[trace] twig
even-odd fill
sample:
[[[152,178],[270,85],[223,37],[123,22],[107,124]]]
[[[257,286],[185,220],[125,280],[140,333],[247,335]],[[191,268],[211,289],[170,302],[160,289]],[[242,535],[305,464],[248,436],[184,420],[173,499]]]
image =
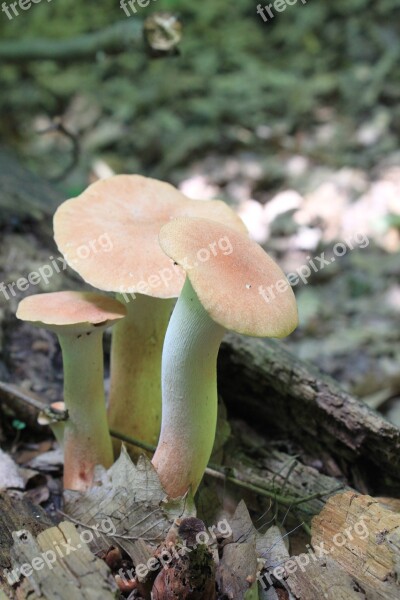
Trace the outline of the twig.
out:
[[[14,41],[5,41],[0,43],[0,60],[10,62],[24,62],[40,60],[49,60],[69,63],[84,59],[92,59],[104,53],[111,55],[140,48],[157,57],[173,55],[176,51],[181,38],[181,23],[173,14],[155,13],[143,23],[139,20],[130,18],[126,21],[120,21],[99,31],[85,34],[69,39],[56,40],[52,39],[30,39]]]
[[[223,481],[228,482],[263,496],[273,499],[278,503],[290,508],[315,499],[321,499],[327,495],[343,489],[343,484],[333,490],[315,493],[311,495],[300,498],[278,495],[275,491],[263,486],[253,484],[253,483],[230,476],[225,474],[226,467],[210,463],[206,469],[205,474],[216,479]],[[156,447],[110,429],[111,436],[130,444],[150,452],[155,452]]]
[[[2,394],[12,400],[15,399],[23,402],[43,413],[54,421],[65,421],[68,417],[68,411],[66,411],[55,409],[37,399],[28,393],[23,391],[17,386],[0,381],[0,401]]]
[[[11,62],[20,62],[40,60],[50,60],[64,62],[72,62],[77,60],[94,58],[100,53],[116,54],[134,47],[144,47],[142,29],[142,23],[134,18],[127,21],[121,21],[99,31],[85,34],[69,39],[58,40],[50,39],[30,39],[14,41],[4,41],[0,43],[0,60]]]
[[[110,434],[111,436],[124,442],[142,449],[149,452],[154,453],[156,449],[156,447],[150,444],[141,441],[131,437],[118,432],[110,428]]]
[[[216,469],[215,467],[223,469],[225,468],[213,465],[213,468],[208,467],[205,472],[208,475],[220,480],[225,481],[252,492],[272,499],[279,504],[290,508],[296,506],[314,499],[320,499],[329,494],[329,495],[343,488],[342,485],[336,489],[325,492],[320,492],[301,498],[295,498],[287,496],[278,495],[276,492],[260,486],[252,484],[250,482],[238,479],[232,476],[228,476]]]
[[[24,402],[35,408],[40,411],[44,411],[48,406],[44,403],[39,400],[37,400],[32,396],[24,392],[16,386],[0,381],[0,392],[3,392],[4,394],[12,399],[15,398]]]
[[[302,527],[306,533],[310,538],[312,537],[312,533],[311,528],[304,520],[301,524]]]

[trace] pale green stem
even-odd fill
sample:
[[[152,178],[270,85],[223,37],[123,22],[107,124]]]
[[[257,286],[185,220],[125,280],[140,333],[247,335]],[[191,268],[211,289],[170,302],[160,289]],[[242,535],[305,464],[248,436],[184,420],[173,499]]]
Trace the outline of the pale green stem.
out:
[[[64,378],[64,402],[70,418],[65,422],[64,439],[64,454],[65,458],[64,473],[64,487],[68,489],[83,490],[89,488],[93,480],[94,467],[99,464],[107,468],[113,464],[113,456],[111,439],[108,428],[106,413],[103,377],[103,359],[102,338],[104,327],[90,332],[70,334],[58,334],[63,356]]]
[[[127,317],[114,325],[112,337],[110,399],[108,416],[110,428],[123,434],[139,438],[148,444],[157,445],[161,422],[161,361],[163,342],[175,299],[161,299],[139,294],[134,295],[118,294],[117,299],[127,307]],[[121,442],[114,440],[114,453],[119,454]]]
[[[164,488],[170,497],[177,497],[184,494],[190,487],[193,494],[197,490],[212,452],[216,430],[218,402],[216,364],[219,347],[226,330],[211,319],[201,304],[187,277],[185,284],[170,321],[164,344],[162,364],[162,389],[163,399],[161,436],[153,460],[154,465],[158,473]]]
[[[64,438],[65,426],[65,422],[56,422],[49,425],[56,440],[58,444],[62,451],[64,450]]]
[[[51,413],[54,405],[61,404],[65,403],[53,403],[48,410],[39,412],[38,421],[39,424],[45,426],[45,425],[49,426],[58,444],[62,451],[64,450],[64,440],[65,420],[57,420]]]

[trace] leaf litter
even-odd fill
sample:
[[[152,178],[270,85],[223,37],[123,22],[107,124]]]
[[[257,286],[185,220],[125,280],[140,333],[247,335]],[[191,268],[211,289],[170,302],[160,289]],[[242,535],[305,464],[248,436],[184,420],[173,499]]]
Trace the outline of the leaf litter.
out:
[[[120,457],[108,471],[98,470],[101,474],[99,483],[84,493],[69,491],[64,492],[66,514],[75,522],[83,526],[96,528],[100,535],[95,537],[96,551],[106,550],[113,544],[120,547],[134,560],[139,542],[159,544],[165,537],[176,519],[191,515],[194,508],[187,496],[173,500],[168,500],[152,464],[145,456],[141,456],[135,466],[123,446]],[[109,532],[102,530],[101,525],[106,521],[113,526]]]
[[[127,554],[134,565],[145,563],[165,546],[165,541],[171,538],[171,531],[184,519],[195,517],[196,513],[192,499],[188,496],[171,500],[167,499],[156,472],[149,459],[143,456],[134,464],[123,446],[119,460],[107,471],[100,468],[96,474],[96,485],[86,492],[64,491],[65,506],[63,514],[80,528],[96,531],[92,537],[91,548],[97,555],[108,556],[112,547],[119,548]],[[280,529],[275,526],[269,527],[266,533],[260,533],[254,526],[245,502],[241,500],[233,516],[228,517],[231,533],[228,539],[219,540],[213,554],[217,564],[216,576],[219,598],[242,600],[258,599],[257,574],[261,568],[279,564],[289,556]]]

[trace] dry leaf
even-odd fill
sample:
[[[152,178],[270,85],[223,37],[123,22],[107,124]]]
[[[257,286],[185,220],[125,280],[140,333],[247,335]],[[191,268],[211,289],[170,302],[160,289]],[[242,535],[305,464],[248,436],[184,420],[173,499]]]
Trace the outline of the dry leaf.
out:
[[[23,478],[20,472],[18,467],[11,457],[4,452],[0,448],[0,490],[11,488],[25,489],[25,483]]]
[[[139,552],[143,552],[143,542],[158,544],[165,538],[172,524],[176,518],[193,514],[193,503],[186,497],[168,501],[153,465],[145,456],[140,456],[137,466],[132,462],[124,446],[119,458],[103,477],[100,485],[94,487],[85,493],[68,491],[64,493],[67,514],[80,524],[96,528],[95,542],[98,550],[106,550],[112,544],[118,545],[124,549],[134,562],[137,557],[139,549],[136,542],[141,539]]]

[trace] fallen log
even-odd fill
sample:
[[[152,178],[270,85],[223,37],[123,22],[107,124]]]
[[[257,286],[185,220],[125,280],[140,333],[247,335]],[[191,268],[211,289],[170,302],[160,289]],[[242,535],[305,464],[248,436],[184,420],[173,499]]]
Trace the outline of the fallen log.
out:
[[[219,390],[230,412],[252,424],[259,432],[269,436],[285,436],[296,441],[307,451],[316,457],[328,454],[336,458],[344,472],[351,479],[351,468],[360,468],[373,491],[388,486],[393,494],[400,489],[400,430],[360,401],[343,390],[338,383],[287,351],[282,344],[272,340],[260,340],[229,334],[222,343],[218,359]]]
[[[42,508],[34,505],[25,499],[20,500],[13,498],[6,493],[0,494],[0,585],[3,590],[12,593],[12,583],[7,580],[7,573],[11,572],[13,568],[13,562],[11,554],[12,548],[14,544],[13,533],[22,529],[27,530],[33,535],[36,535],[54,524]]]
[[[326,504],[321,513],[312,520],[311,535],[311,544],[307,544],[300,554],[290,555],[286,548],[276,542],[268,548],[265,565],[258,578],[263,593],[260,598],[277,600],[281,597],[302,600],[391,600],[399,597],[400,588],[398,579],[399,567],[400,515],[370,496],[357,494],[350,490],[331,497]],[[284,596],[277,595],[284,590]]]
[[[399,543],[400,523],[400,515],[385,508],[380,503],[369,496],[361,496],[352,492],[347,492],[330,498],[321,514],[314,518],[312,524],[312,545],[315,551],[312,557],[306,554],[294,558],[295,567],[301,565],[301,568],[287,569],[289,562],[285,564],[289,575],[287,582],[290,589],[298,600],[307,600],[311,598],[326,598],[330,600],[343,600],[365,598],[369,600],[392,600],[400,596],[399,573],[400,547]]]
[[[379,598],[391,600],[400,596],[399,572],[400,558],[400,514],[385,507],[376,499],[351,492],[347,492],[330,498],[323,510],[312,522],[312,543],[314,547],[324,549],[323,557],[329,555],[358,585],[364,591],[367,598]]]
[[[79,534],[75,526],[69,522],[58,523],[41,506],[35,505],[19,492],[0,492],[0,589],[6,594],[2,598],[40,600],[57,598],[67,600],[72,597],[109,599],[118,597],[117,587],[109,569],[104,561],[96,557],[89,548],[89,543],[95,536],[89,531]]]

